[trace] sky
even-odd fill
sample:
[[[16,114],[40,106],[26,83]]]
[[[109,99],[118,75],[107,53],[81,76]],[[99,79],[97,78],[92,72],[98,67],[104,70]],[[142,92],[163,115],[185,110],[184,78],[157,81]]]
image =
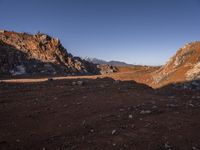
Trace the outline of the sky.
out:
[[[38,32],[46,33],[54,37],[58,37],[67,51],[76,56],[85,57],[93,57],[105,60],[118,60],[133,64],[154,65],[159,65],[163,64],[181,47],[186,43],[194,41],[200,40],[200,0],[0,0],[0,28],[20,32],[28,32],[34,34]]]

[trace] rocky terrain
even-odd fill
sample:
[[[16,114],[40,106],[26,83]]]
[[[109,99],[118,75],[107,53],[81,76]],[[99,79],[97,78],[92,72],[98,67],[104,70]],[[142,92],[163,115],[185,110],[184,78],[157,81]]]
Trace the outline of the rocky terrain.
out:
[[[44,34],[39,33],[35,35],[5,31],[0,31],[0,76],[1,74],[0,86],[0,150],[111,150],[200,150],[200,91],[200,70],[199,66],[200,58],[200,42],[195,42],[187,44],[182,48],[163,66],[121,66],[115,67],[108,65],[97,65],[77,57],[72,57],[61,44],[59,40]]]
[[[23,83],[23,79],[7,82],[0,82],[0,150],[28,150],[95,150],[120,150],[118,149],[127,150],[196,150],[200,150],[200,116],[200,93],[196,90],[164,88],[155,90],[145,85],[137,83],[133,81],[120,81],[107,78],[86,79],[78,77],[75,79],[56,79],[43,81],[30,80]]]
[[[155,85],[156,84],[160,86],[163,85],[170,84],[168,83],[184,82],[189,81],[196,80],[200,79],[200,42],[193,42],[187,44],[183,47],[179,49],[175,55],[163,66],[158,70],[153,73],[152,75],[154,82],[153,84]]]
[[[9,75],[13,76],[28,75],[32,75],[36,76],[41,75],[69,75],[67,76],[76,75],[87,75],[108,74],[109,77],[121,80],[134,80],[140,83],[143,83],[155,88],[163,86],[168,84],[180,82],[184,82],[198,80],[200,77],[200,42],[194,42],[186,44],[184,47],[180,48],[177,52],[166,64],[161,67],[139,66],[130,66],[120,62],[121,66],[116,66],[108,65],[108,63],[104,63],[98,59],[82,59],[78,57],[75,57],[69,53],[65,49],[57,38],[53,38],[45,34],[39,33],[33,35],[26,33],[19,33],[1,30],[0,35],[0,76]],[[95,63],[100,62],[99,65]],[[98,60],[97,62],[94,60]]]
[[[118,68],[115,66],[104,64],[100,64],[96,66],[100,69],[100,73],[103,74],[107,74],[114,73],[118,72]]]
[[[200,64],[200,42],[196,41],[196,42],[189,43],[180,48],[174,56],[170,58],[168,62],[164,65],[155,67],[151,66],[138,66],[122,67],[118,67],[118,72],[115,74],[109,76],[115,78],[113,79],[124,80],[134,80],[140,83],[143,83],[154,88],[159,88],[168,85],[179,84],[179,86],[191,88],[197,88],[200,86],[199,82],[200,76]]]
[[[59,39],[51,37],[45,34],[39,33],[33,35],[26,33],[19,33],[1,30],[0,35],[0,75],[39,75],[43,74],[48,75],[54,75],[58,74],[63,75],[72,75],[95,74],[99,74],[101,68],[94,64],[84,60],[78,57],[74,57],[69,53],[67,51],[61,44]]]

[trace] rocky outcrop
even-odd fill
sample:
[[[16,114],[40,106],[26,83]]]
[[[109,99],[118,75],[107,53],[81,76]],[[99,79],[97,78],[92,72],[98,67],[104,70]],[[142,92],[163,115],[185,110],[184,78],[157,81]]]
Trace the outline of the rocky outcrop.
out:
[[[180,48],[174,56],[163,66],[158,70],[152,74],[154,80],[154,84],[158,84],[158,85],[162,84],[166,84],[175,82],[179,82],[195,80],[200,79],[200,42],[196,41],[198,42],[194,42],[186,44],[183,48]]]
[[[198,62],[198,63],[194,65],[194,67],[188,70],[186,74],[187,81],[188,80],[196,80],[200,79],[200,62]]]
[[[59,39],[51,37],[45,34],[40,33],[33,35],[26,33],[19,33],[1,30],[0,35],[0,74],[13,75],[22,75],[26,74],[30,75],[37,74],[59,74],[72,75],[95,74],[99,74],[100,72],[96,65],[87,61],[83,60],[78,57],[74,57],[69,53],[67,51],[61,44]]]
[[[101,74],[106,74],[118,72],[118,71],[117,67],[105,64],[100,64],[102,65],[97,65],[97,66],[99,69]]]

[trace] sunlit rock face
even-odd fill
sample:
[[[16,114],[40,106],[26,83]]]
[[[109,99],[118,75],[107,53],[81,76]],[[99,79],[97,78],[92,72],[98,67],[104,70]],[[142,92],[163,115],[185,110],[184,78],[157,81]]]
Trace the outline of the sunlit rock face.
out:
[[[34,35],[26,33],[19,33],[2,30],[0,30],[0,64],[1,69],[0,73],[3,74],[17,75],[28,74],[60,74],[71,75],[94,74],[98,74],[99,70],[97,66],[78,57],[74,57],[63,47],[58,38],[53,38],[46,34],[38,33]]]
[[[199,41],[195,41],[197,42],[188,43],[178,50],[176,54],[172,57],[170,59],[165,65],[158,70],[152,74],[154,81],[155,84],[165,84],[175,82],[187,81],[196,80],[200,78],[200,43]]]

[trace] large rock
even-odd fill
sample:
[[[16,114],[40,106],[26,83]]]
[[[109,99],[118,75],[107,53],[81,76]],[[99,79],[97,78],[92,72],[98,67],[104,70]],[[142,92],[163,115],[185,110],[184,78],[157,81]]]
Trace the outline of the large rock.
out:
[[[117,67],[105,64],[100,65],[96,66],[100,69],[100,73],[103,74],[105,74],[114,73],[118,71]]]
[[[5,32],[0,32],[0,75],[4,74],[9,75],[21,75],[26,74],[30,75],[35,74],[61,74],[72,75],[95,74],[99,74],[99,68],[94,64],[81,59],[78,57],[74,57],[69,53],[67,51],[61,44],[59,39],[51,37],[45,34],[40,33],[33,35],[26,33],[19,33],[7,31],[2,30]]]

